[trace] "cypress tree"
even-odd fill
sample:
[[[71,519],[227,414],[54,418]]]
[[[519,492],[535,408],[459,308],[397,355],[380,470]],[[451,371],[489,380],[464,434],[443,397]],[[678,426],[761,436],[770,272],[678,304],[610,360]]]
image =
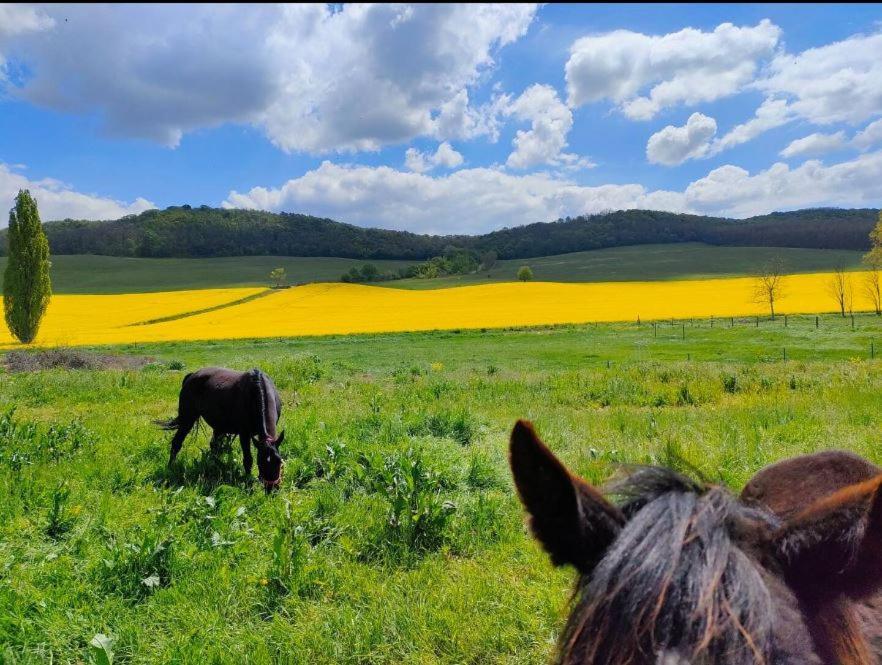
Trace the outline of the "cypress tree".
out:
[[[27,190],[20,190],[15,201],[15,206],[10,212],[8,235],[8,256],[3,289],[5,317],[10,331],[21,343],[31,343],[35,337],[51,296],[51,286],[49,272],[49,245],[41,224],[36,202]]]

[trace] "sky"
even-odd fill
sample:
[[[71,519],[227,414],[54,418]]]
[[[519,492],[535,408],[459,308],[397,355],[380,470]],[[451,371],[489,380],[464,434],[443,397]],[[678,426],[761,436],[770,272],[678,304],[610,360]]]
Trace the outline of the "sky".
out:
[[[35,194],[43,219],[109,219],[171,205],[206,205],[314,214],[354,224],[429,233],[473,233],[572,216],[635,208],[737,217],[815,206],[882,207],[882,5],[255,5],[0,5],[0,210],[7,211],[20,188]]]

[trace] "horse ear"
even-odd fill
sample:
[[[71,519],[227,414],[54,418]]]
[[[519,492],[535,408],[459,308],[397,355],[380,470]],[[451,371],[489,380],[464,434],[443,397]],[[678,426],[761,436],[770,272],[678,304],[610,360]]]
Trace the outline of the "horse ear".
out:
[[[625,521],[623,514],[583,480],[572,475],[539,438],[528,421],[519,420],[513,429],[510,442],[510,462],[516,486],[522,502],[530,515],[529,523],[532,531],[556,565],[572,564],[583,574],[589,574],[600,560],[617,535]]]
[[[276,448],[280,447],[284,439],[285,435],[285,431],[283,429],[282,431],[274,442]]]
[[[846,594],[855,598],[863,598],[877,591],[882,585],[882,475],[872,479],[846,487],[814,503],[783,525],[775,535],[775,543],[789,581],[810,594],[827,595]]]

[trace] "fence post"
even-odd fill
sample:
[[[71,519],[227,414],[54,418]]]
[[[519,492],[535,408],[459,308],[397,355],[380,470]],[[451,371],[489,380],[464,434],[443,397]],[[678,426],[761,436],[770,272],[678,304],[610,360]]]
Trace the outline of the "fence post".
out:
[[[713,328],[714,326],[714,319],[713,314],[710,318],[710,327]]]
[[[816,318],[816,329],[820,328],[819,327],[819,316],[816,315],[815,320]]]
[[[685,324],[686,323],[682,324],[682,339],[686,340],[685,339]]]
[[[734,317],[731,317],[730,320],[730,328],[733,328],[734,326]]]
[[[653,326],[654,338],[657,338],[657,323],[655,322],[653,322]]]
[[[871,359],[874,359],[874,343],[871,339],[870,351]]]
[[[639,315],[638,313],[637,320],[637,325],[640,326],[641,324],[641,320]]]
[[[783,360],[785,361],[787,360],[786,347],[784,347],[783,350]]]
[[[851,314],[851,329],[854,330],[855,330],[855,321],[854,316],[855,315]]]
[[[607,369],[610,369],[611,365],[611,364],[610,360],[607,360]]]
[[[784,327],[787,328],[788,326],[788,321],[786,313],[784,316]]]
[[[759,328],[759,318],[757,315],[755,318],[755,327]]]

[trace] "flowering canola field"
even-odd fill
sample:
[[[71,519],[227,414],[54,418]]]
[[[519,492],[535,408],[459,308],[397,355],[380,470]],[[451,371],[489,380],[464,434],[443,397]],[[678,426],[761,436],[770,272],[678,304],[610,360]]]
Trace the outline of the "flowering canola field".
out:
[[[320,283],[276,291],[258,299],[195,315],[185,313],[233,302],[258,292],[262,289],[227,289],[115,295],[54,295],[35,344],[44,346],[273,337],[515,326],[602,321],[609,322],[677,318],[766,314],[767,306],[754,302],[754,278],[739,278],[651,282],[561,283],[503,283],[433,290],[414,291],[340,283]],[[784,279],[783,294],[776,306],[777,313],[834,312],[838,306],[828,291],[830,273],[790,275]],[[860,273],[851,273],[856,295],[855,309],[870,309],[860,296]],[[176,315],[185,315],[175,320],[145,325],[131,324]],[[4,327],[0,334],[0,345],[9,346],[14,342]]]

